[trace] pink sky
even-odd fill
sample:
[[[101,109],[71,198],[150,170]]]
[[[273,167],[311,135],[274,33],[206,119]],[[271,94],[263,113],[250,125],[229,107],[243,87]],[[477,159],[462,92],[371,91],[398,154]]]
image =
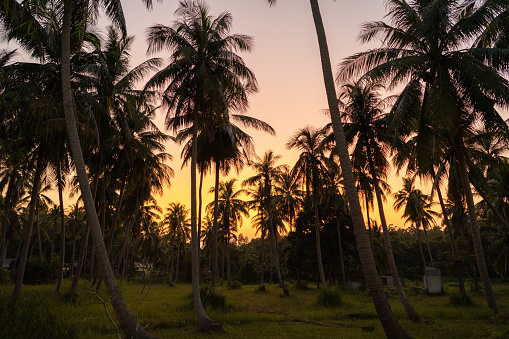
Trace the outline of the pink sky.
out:
[[[249,110],[247,114],[269,123],[277,132],[277,136],[273,137],[259,132],[248,131],[254,138],[257,154],[261,156],[266,150],[270,149],[283,156],[281,162],[293,166],[298,156],[297,151],[290,151],[285,148],[285,143],[298,129],[308,125],[322,128],[329,120],[321,111],[327,107],[315,30],[308,0],[279,0],[276,6],[269,7],[264,0],[208,0],[212,15],[216,15],[226,10],[233,14],[233,32],[254,36],[255,46],[251,54],[242,54],[247,65],[254,71],[259,83],[260,91],[251,97]],[[333,70],[337,70],[337,65],[343,58],[377,45],[362,45],[357,39],[361,23],[368,21],[382,20],[385,13],[383,1],[377,0],[339,1],[325,0],[320,2],[321,10],[327,36]],[[133,66],[147,59],[145,37],[146,28],[153,24],[171,25],[175,18],[173,14],[178,5],[178,1],[155,2],[153,10],[149,12],[143,6],[141,0],[122,0],[128,28],[128,34],[136,37],[131,53]],[[163,196],[157,201],[165,209],[169,202],[179,201],[190,207],[190,178],[188,166],[181,171],[180,146],[169,143],[167,151],[175,157],[171,164],[176,172],[171,189],[166,189]],[[385,208],[388,222],[398,226],[404,226],[400,215],[392,210],[393,200],[390,198]],[[252,238],[254,233],[247,219],[239,232]],[[394,191],[401,189],[401,179],[393,177],[390,182]],[[214,185],[213,178],[209,175],[204,184],[204,192]],[[252,174],[246,169],[238,175],[232,174],[241,180]],[[157,124],[163,129],[163,113],[159,112]],[[212,196],[204,195],[204,205],[212,201]],[[159,54],[166,62],[168,56]]]

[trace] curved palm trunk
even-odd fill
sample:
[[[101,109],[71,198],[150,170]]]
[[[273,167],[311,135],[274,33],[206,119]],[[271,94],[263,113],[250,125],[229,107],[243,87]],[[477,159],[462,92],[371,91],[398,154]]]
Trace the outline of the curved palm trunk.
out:
[[[199,251],[199,241],[197,233],[197,226],[196,181],[197,147],[197,125],[196,122],[193,126],[193,137],[191,163],[191,236],[192,258],[192,289],[194,309],[201,330],[208,331],[218,330],[222,329],[221,325],[209,318],[206,313],[202,304],[200,294],[200,284],[199,259],[198,255]],[[194,117],[196,118],[197,114],[195,110]],[[194,119],[195,123],[197,119]]]
[[[410,303],[407,297],[401,282],[394,257],[389,231],[386,220],[384,210],[380,188],[378,182],[377,173],[373,162],[371,149],[369,143],[367,146],[367,156],[371,174],[373,179],[379,214],[383,231],[385,248],[389,265],[395,286],[400,300],[407,314],[412,321],[423,323],[425,321],[417,312]]]
[[[70,44],[71,30],[72,0],[64,0],[64,12],[62,30],[62,80],[63,102],[67,131],[72,152],[74,159],[86,212],[87,219],[91,227],[91,233],[93,241],[99,260],[98,264],[111,302],[117,318],[120,323],[120,327],[128,338],[152,338],[143,328],[139,326],[137,321],[128,308],[122,296],[114,276],[113,271],[109,263],[104,240],[102,236],[91,190],[88,182],[88,178],[78,135],[74,113],[73,96],[71,87],[70,66]]]
[[[458,277],[458,281],[459,291],[462,296],[466,295],[466,292],[463,279],[461,261],[460,261],[456,242],[453,234],[453,230],[447,212],[439,186],[437,184],[437,193],[444,218],[444,221],[446,225],[446,229],[451,246],[453,258],[455,265]]]
[[[475,208],[472,191],[471,192],[469,177],[468,179],[467,165],[464,152],[462,136],[457,136],[454,141],[454,145],[457,162],[459,167],[462,186],[467,203],[469,220],[470,224],[476,259],[488,306],[493,310],[495,314],[499,313],[497,302],[493,293],[489,276],[484,255]]]
[[[344,178],[344,183],[351,213],[358,250],[367,284],[369,290],[376,310],[386,335],[391,338],[409,338],[409,336],[400,325],[394,315],[385,295],[377,273],[369,242],[359,201],[345,137],[341,121],[331,65],[326,38],[325,32],[317,0],[310,0],[311,7],[317,35],[326,92],[336,143],[336,146],[340,160],[341,167]]]
[[[40,182],[43,166],[42,156],[40,154],[37,161],[37,165],[35,173],[32,190],[31,197],[29,205],[29,212],[27,224],[26,228],[24,232],[23,247],[18,263],[18,268],[15,287],[12,296],[12,304],[14,307],[19,299],[21,289],[23,282],[24,273],[28,255],[30,245],[30,241],[32,234],[32,230],[35,214],[36,207],[36,203],[38,198],[38,187]]]
[[[210,285],[210,293],[214,295],[216,288],[216,278],[218,274],[218,206],[219,172],[219,165],[216,161],[215,175],[214,198],[214,215],[212,235],[212,247],[210,253],[212,260],[211,280]]]
[[[317,192],[313,192],[314,207],[315,217],[315,237],[317,256],[317,261],[319,273],[320,283],[324,289],[327,289],[327,284],[325,278],[323,267],[321,250],[320,233],[320,223],[319,219],[318,200],[318,196]]]
[[[59,274],[56,288],[54,293],[59,293],[63,279],[63,274],[65,262],[65,223],[64,219],[65,215],[63,201],[63,193],[62,195],[63,186],[61,168],[58,164],[57,170],[58,190],[60,209],[59,213],[60,219],[60,261]]]

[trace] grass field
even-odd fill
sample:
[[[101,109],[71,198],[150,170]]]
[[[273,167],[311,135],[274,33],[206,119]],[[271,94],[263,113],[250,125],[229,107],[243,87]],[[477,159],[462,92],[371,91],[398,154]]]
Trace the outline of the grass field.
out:
[[[220,286],[217,291],[225,297],[226,306],[221,309],[206,308],[209,316],[223,325],[224,332],[209,334],[199,332],[195,319],[190,296],[192,286],[183,284],[170,287],[164,284],[144,284],[140,281],[121,283],[122,291],[131,309],[150,333],[163,338],[383,338],[383,332],[367,291],[344,289],[340,291],[342,302],[338,307],[325,307],[318,304],[318,290],[310,284],[304,287],[290,286],[290,297],[284,296],[276,285],[269,285],[265,293],[256,292],[257,286],[243,286],[239,289],[233,290]],[[81,281],[77,298],[72,301],[54,297],[54,285],[24,286],[19,305],[13,315],[9,313],[8,303],[13,285],[0,285],[0,338],[118,338],[116,328],[109,320],[100,298],[107,299],[103,289],[96,295],[86,283]],[[494,283],[494,289],[502,314],[495,318],[486,305],[482,292],[469,292],[475,306],[467,307],[451,306],[449,295],[457,291],[453,284],[445,284],[445,294],[438,296],[428,296],[422,293],[417,284],[409,282],[407,286],[407,293],[416,310],[428,320],[429,324],[415,324],[409,321],[394,291],[387,290],[387,295],[395,313],[404,328],[415,338],[509,338],[509,283]],[[108,306],[109,313],[114,317],[112,309]]]

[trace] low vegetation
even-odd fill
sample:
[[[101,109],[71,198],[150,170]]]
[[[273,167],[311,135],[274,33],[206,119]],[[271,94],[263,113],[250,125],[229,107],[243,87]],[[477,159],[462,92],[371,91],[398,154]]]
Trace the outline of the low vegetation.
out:
[[[134,280],[121,286],[123,294],[139,321],[149,332],[162,338],[282,338],[325,338],[329,337],[356,338],[379,338],[384,335],[368,292],[344,288],[340,290],[331,287],[328,292],[317,290],[314,284],[309,284],[305,290],[290,283],[291,297],[279,298],[280,290],[276,285],[268,285],[265,293],[255,293],[256,286],[244,286],[240,289],[229,289],[226,285],[218,287],[217,291],[226,307],[212,307],[205,302],[207,312],[223,325],[224,333],[206,334],[199,331],[189,297],[192,287],[188,284],[176,284],[172,287],[161,283],[146,285],[140,280]],[[102,288],[97,296],[87,283],[79,286],[77,298],[71,302],[54,296],[54,285],[27,286],[14,313],[7,307],[13,285],[0,285],[0,338],[117,338],[117,330],[106,314],[101,298],[107,300],[106,293]],[[456,295],[457,287],[448,283],[444,286],[445,294],[431,297],[420,292],[421,285],[416,282],[407,282],[407,292],[412,302],[422,315],[430,322],[426,325],[415,324],[406,318],[395,291],[385,289],[388,299],[395,313],[409,333],[416,338],[493,338],[504,338],[509,334],[509,323],[506,315],[495,317],[484,304],[482,292],[469,292],[473,305],[467,307],[451,304],[452,296]],[[316,301],[328,294],[342,301],[340,306],[326,307]],[[500,296],[509,294],[509,284],[497,281],[494,285],[494,292]],[[499,298],[503,315],[509,307],[508,298]],[[111,304],[107,308],[112,315]]]

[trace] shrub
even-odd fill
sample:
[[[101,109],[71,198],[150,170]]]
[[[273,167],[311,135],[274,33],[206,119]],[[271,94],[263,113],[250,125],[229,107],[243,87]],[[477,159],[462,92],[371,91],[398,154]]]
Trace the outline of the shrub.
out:
[[[0,268],[0,284],[6,284],[10,282],[11,280],[11,278],[10,271],[6,269],[2,268]]]
[[[38,259],[32,259],[27,261],[24,274],[23,283],[29,285],[41,284],[52,283],[57,279],[58,275],[58,263],[56,268],[53,261],[45,261],[42,265]]]
[[[468,294],[464,294],[456,293],[452,293],[449,298],[450,304],[454,306],[469,307],[475,306],[475,304]]]
[[[326,290],[325,289],[321,289],[318,296],[318,300],[317,301],[319,305],[326,307],[337,307],[341,305],[342,303],[341,295],[339,291],[337,290],[330,289]]]
[[[242,285],[240,281],[236,280],[234,280],[230,286],[229,288],[233,290],[241,289]]]
[[[217,293],[211,294],[209,288],[205,286],[201,288],[200,289],[200,294],[202,303],[204,307],[210,306],[213,309],[217,309],[225,311],[227,311],[229,307],[226,302],[226,298],[224,295]],[[191,301],[192,299],[192,293],[191,295]]]

